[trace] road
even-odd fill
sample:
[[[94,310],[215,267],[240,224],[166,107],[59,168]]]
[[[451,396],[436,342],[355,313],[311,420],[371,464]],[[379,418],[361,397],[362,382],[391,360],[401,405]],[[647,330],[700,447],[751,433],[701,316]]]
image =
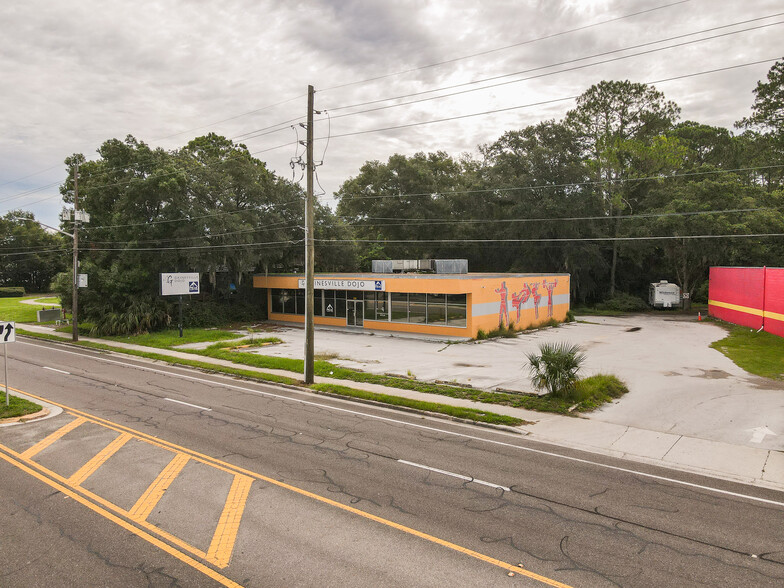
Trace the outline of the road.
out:
[[[0,570],[0,585],[247,586],[441,586],[448,584],[492,586],[668,586],[699,585],[780,586],[784,581],[784,493],[528,442],[523,436],[323,397],[290,388],[253,383],[117,355],[20,338],[9,350],[9,385],[63,406],[62,415],[25,425],[0,428],[0,552],[5,563]]]

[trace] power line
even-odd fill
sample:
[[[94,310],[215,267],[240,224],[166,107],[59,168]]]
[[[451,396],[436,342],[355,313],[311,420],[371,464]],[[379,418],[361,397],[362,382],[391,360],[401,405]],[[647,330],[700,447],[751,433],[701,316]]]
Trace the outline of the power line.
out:
[[[514,106],[443,118],[378,128],[332,135],[332,138],[338,138],[386,131],[451,121],[526,108],[551,104],[571,100],[576,100],[581,95],[570,96]],[[709,70],[651,81],[641,83],[648,85],[656,84],[729,70],[778,60],[773,58],[759,61]],[[320,137],[316,140],[323,140],[325,137]]]
[[[320,90],[320,92],[325,92],[336,89],[375,81],[443,65],[457,62],[463,60],[530,44],[544,40],[554,38],[625,19],[682,4],[689,2],[690,0],[679,1],[601,21],[587,25],[531,39],[505,46],[491,49],[414,68],[410,68],[405,70],[332,86]]]
[[[315,239],[320,243],[328,245],[356,242],[361,243],[372,243],[387,244],[392,243],[401,244],[424,243],[453,244],[478,243],[510,243],[571,242],[632,241],[657,240],[741,238],[783,237],[784,233],[755,233],[753,234],[728,234],[714,235],[710,234],[692,235],[649,236],[637,237],[595,237],[573,238],[541,238],[517,239],[396,239]]]
[[[701,172],[691,172],[679,174],[664,175],[657,175],[635,178],[619,178],[604,180],[595,180],[580,182],[564,183],[560,184],[519,186],[502,188],[489,188],[466,190],[433,191],[416,193],[396,193],[362,196],[350,196],[349,201],[357,200],[387,198],[414,197],[425,196],[431,197],[435,194],[440,195],[449,195],[505,192],[523,190],[544,190],[548,189],[610,184],[659,180],[676,179],[688,177],[696,177],[710,175],[778,169],[784,168],[784,163],[775,165],[747,167],[724,170],[713,170]]]
[[[432,219],[404,218],[405,222],[384,223],[367,225],[362,221],[369,220],[401,220],[401,218],[383,217],[365,217],[356,222],[350,224],[356,227],[371,227],[380,228],[394,226],[404,226],[411,225],[416,226],[469,224],[521,223],[562,221],[566,222],[596,220],[633,220],[653,218],[679,217],[756,212],[767,211],[778,211],[784,209],[783,207],[764,207],[725,209],[701,211],[672,212],[658,213],[645,213],[613,216],[603,215],[576,217],[550,217],[503,219]],[[342,216],[339,218],[350,219],[354,217]]]
[[[784,20],[745,29],[693,40],[622,56],[550,72],[543,73],[532,76],[444,94],[353,112],[335,116],[336,119],[354,115],[383,110],[475,92],[577,70],[649,54],[670,49],[772,26],[784,24]],[[560,62],[478,80],[393,97],[374,100],[356,104],[332,108],[333,111],[407,98],[435,92],[473,85],[577,62],[665,42],[710,31],[745,23],[769,18],[783,14],[778,14],[749,20],[659,40]]]

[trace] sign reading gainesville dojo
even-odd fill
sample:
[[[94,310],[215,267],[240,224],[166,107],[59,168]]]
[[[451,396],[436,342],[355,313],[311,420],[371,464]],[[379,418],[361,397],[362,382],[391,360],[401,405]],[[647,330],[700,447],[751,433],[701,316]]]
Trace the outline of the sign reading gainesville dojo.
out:
[[[348,279],[314,279],[314,289],[325,290],[337,289],[340,290],[365,291],[385,291],[385,285],[384,280]],[[303,290],[306,286],[305,279],[298,279],[298,288]]]
[[[199,273],[160,273],[160,292],[162,296],[173,295],[179,295],[200,294]]]

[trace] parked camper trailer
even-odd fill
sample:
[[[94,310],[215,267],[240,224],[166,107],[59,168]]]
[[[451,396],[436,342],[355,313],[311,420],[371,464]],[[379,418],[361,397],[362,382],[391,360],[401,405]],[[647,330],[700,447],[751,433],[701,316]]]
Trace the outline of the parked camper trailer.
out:
[[[649,304],[656,308],[667,308],[680,307],[681,303],[681,290],[678,285],[669,283],[665,280],[659,282],[650,284],[649,293]]]

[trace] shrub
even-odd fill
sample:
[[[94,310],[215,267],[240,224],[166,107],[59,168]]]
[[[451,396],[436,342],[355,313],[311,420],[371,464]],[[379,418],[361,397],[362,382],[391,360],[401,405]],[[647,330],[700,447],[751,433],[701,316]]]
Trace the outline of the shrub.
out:
[[[21,297],[25,295],[25,289],[22,287],[0,287],[0,298],[5,297]]]
[[[649,305],[642,298],[626,293],[616,293],[613,297],[595,305],[597,310],[606,310],[622,312],[637,312],[649,310]]]
[[[106,306],[95,318],[94,325],[90,332],[91,336],[140,334],[167,326],[171,323],[171,318],[166,309],[166,303],[159,299],[138,299],[130,298],[128,305],[121,308]]]
[[[568,323],[576,321],[575,320],[575,316],[574,312],[571,309],[567,311],[565,320],[564,322]]]
[[[532,383],[536,389],[543,390],[555,397],[566,398],[578,380],[578,373],[586,358],[579,345],[564,343],[548,343],[539,345],[539,353],[531,353],[527,355]]]
[[[625,383],[615,376],[606,374],[598,374],[593,376],[579,380],[572,388],[567,397],[569,400],[582,404],[584,408],[591,410],[609,401],[620,397],[628,392],[628,388]]]

